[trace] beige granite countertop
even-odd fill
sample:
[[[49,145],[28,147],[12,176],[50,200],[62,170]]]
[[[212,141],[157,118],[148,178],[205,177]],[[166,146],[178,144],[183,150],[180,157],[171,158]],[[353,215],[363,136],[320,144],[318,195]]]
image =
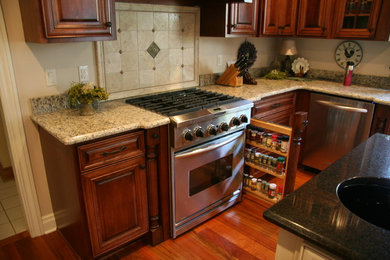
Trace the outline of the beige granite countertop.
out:
[[[169,118],[140,108],[128,104],[121,101],[112,101],[104,104],[102,111],[98,112],[94,115],[90,116],[80,116],[78,110],[70,109],[58,111],[51,113],[32,116],[32,120],[66,145],[70,145],[99,138],[135,129],[148,129],[168,124],[170,122]]]
[[[34,115],[32,120],[45,129],[64,144],[69,145],[86,141],[139,128],[146,129],[152,128],[167,124],[170,122],[169,118],[143,109],[132,106],[121,101],[111,101],[104,104],[103,110],[92,116],[80,116],[78,110],[72,110],[68,109],[46,114]],[[300,89],[304,89],[324,93],[365,100],[381,104],[390,105],[390,91],[386,90],[352,85],[347,88],[340,83],[314,80],[310,81],[276,80],[257,79],[258,85],[244,85],[240,87],[231,87],[216,85],[206,86],[200,88],[207,90],[244,98],[253,101],[258,101],[265,97]]]
[[[390,105],[390,91],[388,90],[372,88],[354,85],[346,87],[341,83],[327,81],[311,80],[306,81],[284,80],[277,80],[257,79],[258,85],[244,85],[240,87],[234,87],[215,85],[206,86],[201,88],[207,90],[230,95],[244,98],[253,101],[253,102],[258,101],[265,97],[283,93],[300,89],[302,89],[340,96],[354,98],[363,100],[372,101],[379,104]]]

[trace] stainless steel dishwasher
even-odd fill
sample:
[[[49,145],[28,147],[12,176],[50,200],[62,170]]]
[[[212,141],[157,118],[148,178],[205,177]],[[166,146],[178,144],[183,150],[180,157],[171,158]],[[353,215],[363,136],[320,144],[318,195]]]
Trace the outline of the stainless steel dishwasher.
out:
[[[322,94],[312,93],[310,100],[310,105],[308,118],[309,122],[306,133],[303,155],[302,164],[319,170],[323,170],[359,144],[367,139],[369,135],[374,109],[374,103]]]

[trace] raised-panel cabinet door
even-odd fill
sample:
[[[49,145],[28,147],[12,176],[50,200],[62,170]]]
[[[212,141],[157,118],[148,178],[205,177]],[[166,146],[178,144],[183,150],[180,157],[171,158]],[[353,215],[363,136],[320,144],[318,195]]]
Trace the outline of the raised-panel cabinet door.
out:
[[[61,38],[76,37],[111,36],[113,32],[112,31],[113,18],[114,6],[112,0],[42,0],[42,4],[45,32],[47,38]]]
[[[335,11],[336,11],[335,15],[334,38],[353,38],[370,39],[374,38],[380,10],[382,4],[382,0],[341,0],[336,2]]]
[[[327,37],[331,29],[333,8],[334,4],[333,0],[301,0],[299,4],[298,13],[297,36],[304,36]]]
[[[298,0],[264,0],[264,5],[263,26],[262,35],[278,35],[291,36],[295,35],[296,24],[296,20],[297,8]]]
[[[258,30],[258,26],[259,0],[253,0],[252,3],[231,3],[229,7],[230,19],[230,23],[228,23],[228,34],[253,35],[257,35]]]
[[[143,235],[148,232],[148,213],[147,190],[145,163],[145,157],[138,157],[127,161],[98,169],[85,174],[81,175],[84,196],[84,200],[90,235],[93,254],[95,257],[100,255]]]

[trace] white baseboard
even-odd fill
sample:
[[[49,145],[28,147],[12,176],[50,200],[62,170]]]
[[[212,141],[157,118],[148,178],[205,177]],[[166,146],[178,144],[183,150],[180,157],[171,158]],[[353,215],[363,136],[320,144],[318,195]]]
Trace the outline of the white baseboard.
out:
[[[43,230],[45,234],[47,234],[53,232],[57,229],[55,218],[53,212],[42,217]]]

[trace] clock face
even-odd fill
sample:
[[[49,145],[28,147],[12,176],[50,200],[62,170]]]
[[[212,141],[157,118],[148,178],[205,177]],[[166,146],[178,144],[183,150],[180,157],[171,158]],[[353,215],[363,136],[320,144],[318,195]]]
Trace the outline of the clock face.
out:
[[[361,47],[357,42],[351,41],[344,41],[337,46],[335,53],[335,59],[337,64],[342,68],[346,68],[347,62],[353,62],[355,67],[356,66],[361,62],[363,55],[363,51]]]

